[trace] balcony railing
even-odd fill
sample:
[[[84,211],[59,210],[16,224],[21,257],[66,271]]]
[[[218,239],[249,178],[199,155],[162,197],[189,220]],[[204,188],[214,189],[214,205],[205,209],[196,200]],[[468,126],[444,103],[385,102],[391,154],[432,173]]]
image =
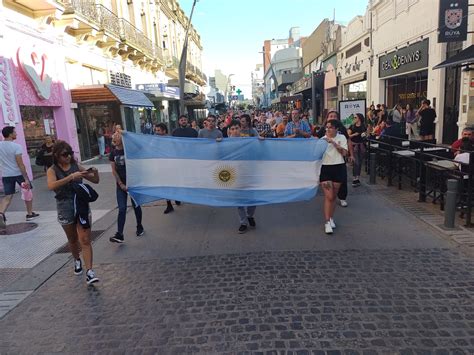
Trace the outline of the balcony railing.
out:
[[[65,10],[63,14],[66,15],[77,13],[83,17],[88,21],[96,25],[99,25],[98,18],[98,12],[96,4],[94,0],[58,0],[58,4],[59,3],[64,6]]]
[[[98,17],[97,18],[101,28],[105,32],[110,33],[116,37],[120,38],[121,29],[120,24],[120,18],[113,12],[102,5],[97,5],[97,13]]]
[[[154,53],[153,44],[151,40],[141,31],[129,22],[123,18],[120,19],[121,31],[121,35],[122,39],[127,43],[132,45],[140,50],[145,54],[151,57],[154,57]]]
[[[124,18],[120,18],[110,10],[102,5],[96,4],[96,0],[55,0],[65,8],[64,15],[77,14],[84,18],[87,22],[101,30],[110,34],[131,46],[136,48],[146,55],[152,58],[156,58],[163,61],[164,57],[163,49],[155,44],[140,30]],[[179,61],[173,56],[173,63],[177,69],[179,65]]]

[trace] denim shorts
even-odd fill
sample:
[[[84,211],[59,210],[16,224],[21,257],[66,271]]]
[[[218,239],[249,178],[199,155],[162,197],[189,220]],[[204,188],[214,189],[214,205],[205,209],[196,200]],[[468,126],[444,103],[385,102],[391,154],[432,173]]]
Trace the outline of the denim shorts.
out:
[[[58,215],[57,219],[60,225],[64,226],[67,225],[76,224],[79,216],[76,216],[74,205],[74,199],[65,199],[63,200],[56,200],[57,210],[57,215]],[[89,220],[92,225],[92,220],[91,211],[90,208],[88,212],[89,216]]]
[[[76,224],[77,219],[75,214],[74,203],[73,199],[66,199],[62,200],[58,200],[56,201],[57,207],[58,220],[59,224],[64,225]]]
[[[19,176],[3,177],[2,176],[2,181],[4,189],[4,193],[6,196],[15,194],[15,185],[17,184],[21,187],[21,183],[25,182],[24,176],[20,175]],[[33,187],[30,182],[31,189]]]

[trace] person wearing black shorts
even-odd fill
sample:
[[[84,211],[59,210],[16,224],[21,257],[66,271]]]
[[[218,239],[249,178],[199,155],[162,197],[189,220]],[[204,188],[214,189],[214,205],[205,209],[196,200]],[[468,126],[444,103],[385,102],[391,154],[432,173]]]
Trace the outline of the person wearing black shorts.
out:
[[[341,123],[336,120],[329,120],[326,124],[326,135],[322,138],[328,142],[328,146],[322,160],[322,166],[320,176],[320,183],[322,187],[324,195],[325,234],[332,234],[336,226],[333,218],[336,204],[336,198],[342,183],[347,180],[347,172],[344,158],[348,153],[348,142],[345,136],[338,133]]]
[[[429,105],[431,104],[430,100],[424,99],[420,108],[417,113],[420,118],[419,125],[420,123],[420,130],[419,134],[422,141],[429,141],[433,143],[435,132],[435,121],[437,116],[435,110]]]

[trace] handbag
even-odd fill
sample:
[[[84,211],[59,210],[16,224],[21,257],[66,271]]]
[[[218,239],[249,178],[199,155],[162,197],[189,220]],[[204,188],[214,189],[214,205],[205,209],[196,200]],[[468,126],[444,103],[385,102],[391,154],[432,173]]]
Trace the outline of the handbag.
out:
[[[43,149],[39,149],[36,154],[35,165],[40,166],[44,166],[44,153],[45,153]]]

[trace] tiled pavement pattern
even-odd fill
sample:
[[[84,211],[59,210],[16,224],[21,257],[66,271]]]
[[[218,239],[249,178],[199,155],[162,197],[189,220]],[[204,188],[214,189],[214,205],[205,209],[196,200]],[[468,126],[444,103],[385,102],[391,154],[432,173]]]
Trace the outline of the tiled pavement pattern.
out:
[[[136,353],[183,354],[191,352],[212,353],[260,353],[277,354],[281,349],[296,354],[325,354],[358,354],[474,354],[474,261],[448,249],[396,249],[392,250],[361,250],[270,252],[102,264],[95,268],[104,281],[95,288],[79,287],[84,279],[72,275],[71,264],[61,270],[43,286],[0,321],[0,353],[45,352],[80,353],[84,352],[111,353]]]

